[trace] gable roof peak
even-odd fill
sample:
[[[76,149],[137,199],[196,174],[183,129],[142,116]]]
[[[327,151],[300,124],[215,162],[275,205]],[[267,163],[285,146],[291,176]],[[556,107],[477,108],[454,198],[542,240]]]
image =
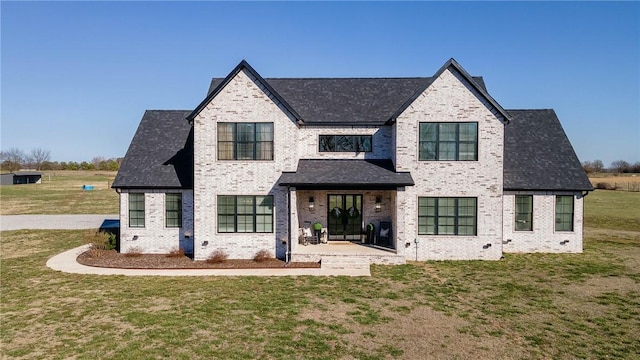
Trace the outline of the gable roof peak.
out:
[[[298,122],[302,122],[302,118],[271,86],[244,58],[225,78],[214,90],[210,92],[200,104],[185,118],[191,123],[194,119],[206,106],[234,77],[243,70],[248,71],[256,80],[260,84],[275,97],[277,101],[281,103],[284,107]]]

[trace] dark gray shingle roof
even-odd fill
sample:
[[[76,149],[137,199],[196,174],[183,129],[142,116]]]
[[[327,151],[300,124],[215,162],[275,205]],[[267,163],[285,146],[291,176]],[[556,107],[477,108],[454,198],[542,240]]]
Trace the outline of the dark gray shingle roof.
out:
[[[192,127],[185,119],[192,111],[178,110],[146,110],[112,186],[114,188],[193,188],[193,134]]]
[[[279,181],[280,185],[288,185],[300,188],[327,189],[337,188],[342,189],[389,189],[401,186],[413,186],[414,182],[409,172],[396,172],[391,160],[327,159],[300,159],[296,172],[283,173]]]
[[[504,190],[574,190],[589,191],[593,189],[554,111],[550,109],[542,110],[507,110],[513,117],[512,122],[505,126],[504,173]]]
[[[328,125],[346,123],[352,124],[379,125],[385,124],[407,100],[411,99],[419,90],[425,88],[431,84],[436,77],[417,77],[413,78],[270,78],[264,79],[300,116],[306,125]],[[208,93],[209,96],[226,79],[214,78],[211,82]],[[474,81],[486,91],[485,85],[482,77],[473,77]]]

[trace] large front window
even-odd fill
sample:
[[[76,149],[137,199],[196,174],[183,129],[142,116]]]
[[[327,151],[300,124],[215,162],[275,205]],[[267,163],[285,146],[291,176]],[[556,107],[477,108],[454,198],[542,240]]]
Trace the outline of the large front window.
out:
[[[145,227],[145,193],[129,193],[129,227]]]
[[[372,152],[372,135],[319,135],[319,152]]]
[[[477,198],[423,197],[418,198],[419,207],[418,222],[419,226],[418,233],[421,235],[476,235],[477,229]]]
[[[268,233],[273,232],[273,196],[218,196],[218,232],[229,233],[235,232],[242,233]]]
[[[515,195],[515,231],[532,231],[533,196],[532,195]]]
[[[436,122],[425,122],[419,124],[419,160],[424,161],[432,160],[447,161],[474,161],[478,159],[478,131],[476,122],[460,123]]]
[[[574,196],[556,196],[555,223],[555,231],[573,231],[574,204]]]
[[[274,154],[274,132],[273,123],[218,123],[218,160],[273,160]]]

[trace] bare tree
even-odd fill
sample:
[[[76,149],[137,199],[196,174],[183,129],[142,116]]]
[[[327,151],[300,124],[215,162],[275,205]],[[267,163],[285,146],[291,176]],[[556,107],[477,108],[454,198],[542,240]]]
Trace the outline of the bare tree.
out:
[[[106,159],[104,157],[100,156],[95,156],[91,161],[92,164],[97,168],[99,167],[100,163],[105,161]]]
[[[26,159],[26,157],[23,151],[17,148],[12,148],[8,150],[0,152],[0,161],[2,170],[11,171],[11,172],[15,171],[20,170]]]
[[[50,161],[50,152],[51,151],[40,148],[36,148],[31,151],[31,152],[29,157],[31,161],[36,168],[36,170],[41,170],[43,163]]]
[[[611,169],[613,172],[620,173],[624,173],[629,172],[630,165],[627,161],[621,160],[617,160],[611,163]]]

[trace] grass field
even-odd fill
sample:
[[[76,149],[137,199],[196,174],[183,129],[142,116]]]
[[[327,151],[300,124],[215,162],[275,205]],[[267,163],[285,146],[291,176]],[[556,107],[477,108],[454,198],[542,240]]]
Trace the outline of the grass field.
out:
[[[418,262],[400,266],[373,266],[371,278],[323,277],[272,278],[156,277],[96,276],[59,273],[45,267],[47,258],[83,243],[83,231],[22,231],[2,232],[0,334],[2,358],[113,359],[152,358],[191,359],[473,359],[604,359],[640,359],[640,225],[638,221],[640,194],[597,190],[586,198],[585,252],[581,254],[545,254],[507,255],[503,261]]]
[[[27,214],[109,214],[118,213],[118,194],[110,187],[117,172],[97,171],[53,171],[44,173],[41,184],[15,185],[6,185],[0,186],[0,215]],[[82,191],[82,185],[94,185],[94,191]]]

